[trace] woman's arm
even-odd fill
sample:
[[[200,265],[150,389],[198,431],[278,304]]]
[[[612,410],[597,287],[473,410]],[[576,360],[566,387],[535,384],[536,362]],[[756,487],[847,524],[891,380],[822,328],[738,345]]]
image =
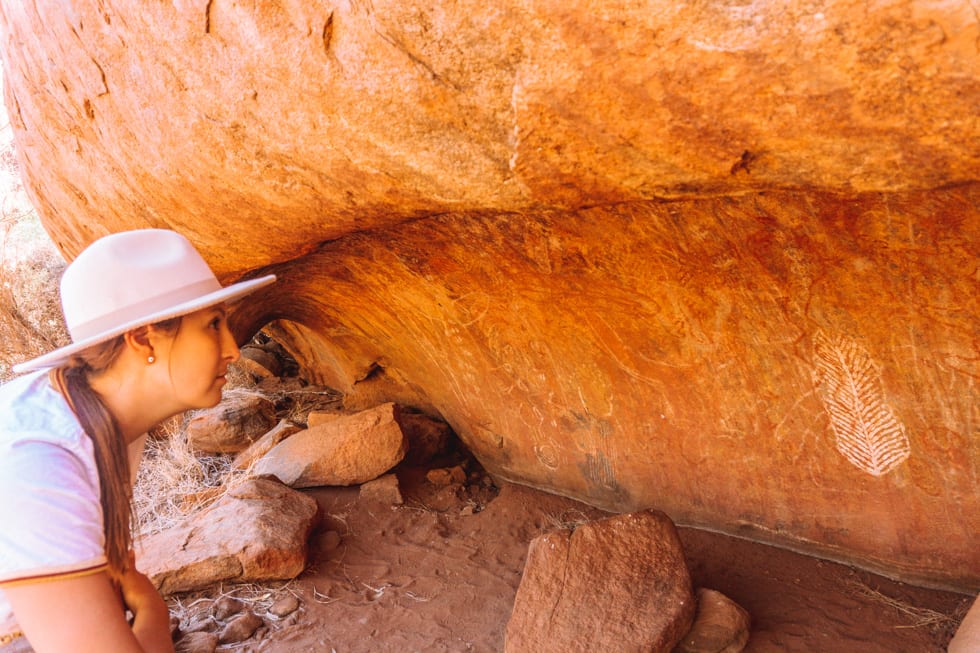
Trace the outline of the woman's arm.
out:
[[[169,653],[173,648],[171,637],[169,611],[163,599],[147,577],[131,566],[118,582],[121,590],[124,605],[134,616],[132,627],[133,633],[142,646],[144,651],[152,652],[165,651]]]
[[[123,604],[116,588],[105,571],[78,577],[60,578],[3,587],[17,620],[36,653],[59,653],[66,651],[81,653],[174,653],[169,631],[169,618],[165,604],[144,575],[132,570],[120,580],[123,597],[135,618],[132,628],[126,620]]]

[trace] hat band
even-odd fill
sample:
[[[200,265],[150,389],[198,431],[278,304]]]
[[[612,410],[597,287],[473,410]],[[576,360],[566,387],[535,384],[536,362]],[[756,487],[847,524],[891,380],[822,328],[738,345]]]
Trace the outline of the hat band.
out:
[[[116,328],[165,311],[186,302],[192,301],[210,293],[222,290],[220,285],[215,278],[208,278],[149,298],[78,324],[69,327],[73,342],[78,342],[110,331]]]

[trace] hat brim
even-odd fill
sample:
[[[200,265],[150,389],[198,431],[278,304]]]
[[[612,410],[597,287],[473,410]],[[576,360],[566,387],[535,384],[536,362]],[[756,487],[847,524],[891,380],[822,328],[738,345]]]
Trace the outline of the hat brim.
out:
[[[92,346],[109,340],[138,327],[178,317],[212,306],[237,300],[276,281],[275,275],[268,275],[256,279],[239,282],[191,300],[123,324],[118,325],[111,329],[60,348],[41,356],[12,366],[13,372],[19,373],[46,368],[57,367],[67,362],[71,356]]]

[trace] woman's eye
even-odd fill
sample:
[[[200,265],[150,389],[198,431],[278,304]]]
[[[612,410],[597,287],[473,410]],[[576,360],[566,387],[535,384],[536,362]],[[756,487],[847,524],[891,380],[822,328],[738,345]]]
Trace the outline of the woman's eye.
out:
[[[221,323],[221,319],[219,318],[214,318],[209,325],[212,329],[217,330],[220,328]]]

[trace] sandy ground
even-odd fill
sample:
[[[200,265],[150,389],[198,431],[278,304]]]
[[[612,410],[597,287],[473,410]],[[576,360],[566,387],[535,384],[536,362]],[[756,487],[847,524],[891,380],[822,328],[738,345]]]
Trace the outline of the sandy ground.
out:
[[[467,486],[436,487],[424,479],[425,469],[401,469],[398,473],[405,504],[396,507],[359,498],[358,488],[321,488],[308,491],[321,505],[324,520],[312,539],[309,570],[271,596],[291,593],[301,600],[300,610],[275,622],[259,638],[217,650],[277,652],[318,651],[345,653],[390,651],[461,652],[502,652],[505,630],[519,583],[529,541],[541,533],[572,523],[605,517],[606,513],[565,498],[507,483],[494,484],[473,463]],[[942,652],[971,599],[963,595],[912,587],[841,565],[714,533],[682,528],[681,535],[694,585],[718,589],[748,610],[753,620],[747,652],[816,652],[921,653]],[[208,601],[189,595],[183,603],[201,608]]]

